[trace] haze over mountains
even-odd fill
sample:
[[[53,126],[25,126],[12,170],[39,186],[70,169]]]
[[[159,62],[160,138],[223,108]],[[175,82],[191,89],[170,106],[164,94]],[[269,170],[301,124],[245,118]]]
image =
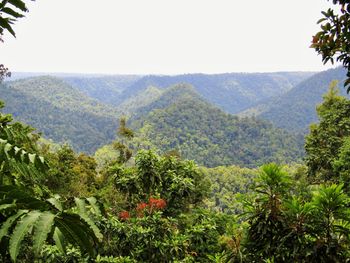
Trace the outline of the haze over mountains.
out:
[[[346,70],[341,67],[318,73],[302,81],[293,88],[285,93],[270,98],[261,102],[241,113],[240,116],[250,116],[254,115],[260,118],[268,120],[275,124],[278,127],[284,128],[288,130],[296,131],[307,132],[310,123],[317,121],[317,115],[315,109],[316,105],[322,102],[323,95],[327,92],[329,85],[333,80],[337,80],[342,95],[347,96],[345,88],[343,88],[343,84],[346,77]]]
[[[189,74],[173,76],[103,75],[63,74],[51,74],[54,76],[33,76],[29,73],[15,73],[12,80],[6,82],[0,86],[0,97],[6,104],[4,111],[13,114],[17,119],[33,126],[43,133],[44,137],[52,139],[57,142],[69,142],[76,150],[92,153],[102,146],[111,142],[115,137],[119,118],[123,115],[129,116],[129,124],[139,133],[146,124],[148,128],[146,135],[151,144],[165,151],[176,149],[186,158],[194,159],[201,164],[209,166],[232,164],[255,166],[265,162],[282,160],[295,161],[302,157],[303,136],[299,134],[306,131],[310,123],[316,121],[315,106],[322,101],[322,95],[326,92],[330,82],[335,79],[341,81],[345,78],[345,71],[339,67],[321,73],[303,72],[254,73],[200,74]],[[241,117],[232,116],[236,114]]]

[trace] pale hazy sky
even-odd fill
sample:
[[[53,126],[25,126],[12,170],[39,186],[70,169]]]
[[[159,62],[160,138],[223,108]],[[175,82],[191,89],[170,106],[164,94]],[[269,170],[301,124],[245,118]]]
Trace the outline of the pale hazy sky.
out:
[[[324,70],[332,65],[323,66],[321,59],[309,46],[313,35],[318,31],[319,27],[316,23],[321,16],[320,12],[331,5],[325,0],[143,0],[37,0],[29,5],[30,11],[25,18],[17,22],[14,27],[17,35],[16,40],[7,33],[4,38],[5,43],[0,43],[0,61],[14,71],[47,72],[117,73],[123,74],[127,73],[148,74],[152,73],[171,74],[202,72],[206,73],[288,71],[294,70],[315,71]]]

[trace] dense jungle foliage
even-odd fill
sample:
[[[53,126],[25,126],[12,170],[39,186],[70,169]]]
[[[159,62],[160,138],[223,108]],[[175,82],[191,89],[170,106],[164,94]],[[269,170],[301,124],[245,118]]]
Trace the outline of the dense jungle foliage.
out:
[[[277,162],[289,161],[284,149],[294,150],[287,133],[281,133],[286,138],[281,138],[271,124],[253,119],[240,119],[225,113],[202,100],[192,89],[182,85],[160,93],[153,89],[159,98],[149,100],[149,104],[134,108],[140,114],[132,118],[137,128],[145,117],[147,123],[134,130],[129,127],[125,117],[120,118],[114,141],[98,150],[94,157],[81,153],[76,153],[69,144],[58,145],[42,139],[35,129],[23,123],[14,121],[13,116],[4,112],[4,102],[0,102],[0,262],[270,262],[348,262],[350,257],[350,206],[349,172],[350,150],[350,102],[346,97],[340,96],[334,81],[317,109],[318,123],[312,124],[305,142],[305,163],[284,165],[272,162],[253,168],[234,166],[205,167],[183,157],[185,153],[174,143],[162,152],[156,148],[159,139],[167,143],[175,138],[168,130],[178,131],[179,122],[187,124],[180,129],[180,139],[192,141],[191,137],[182,137],[208,128],[213,137],[205,139],[213,143],[207,151],[218,155],[216,147],[223,148],[232,141],[243,141],[247,133],[257,148],[252,150],[248,144],[243,145],[253,153],[272,144],[277,153]],[[350,60],[347,56],[347,34],[343,35],[341,30],[349,25],[349,2],[334,0],[334,4],[342,5],[341,16],[335,15],[330,8],[319,23],[329,20],[337,26],[326,23],[314,38],[313,45],[326,62],[340,51],[340,59],[347,68]],[[40,78],[43,84],[37,87],[47,107],[54,106],[59,111],[61,103],[77,111],[84,111],[103,119],[105,108],[95,101],[81,95],[82,104],[76,104],[75,98],[60,93],[52,94],[44,88],[54,81],[50,78]],[[8,0],[0,3],[0,38],[5,30],[14,35],[12,24],[28,10],[22,0]],[[0,81],[10,75],[5,65],[0,65]],[[154,127],[159,130],[165,129],[164,138],[155,138]],[[31,93],[38,91],[30,80],[25,80]],[[254,157],[257,165],[270,159],[256,159],[266,153]],[[238,137],[232,138],[225,130],[234,132]],[[44,109],[47,115],[55,112]],[[338,33],[330,38],[328,33]],[[1,97],[13,91],[9,89]],[[240,147],[234,144],[231,150]],[[63,90],[66,85],[59,82]],[[57,96],[50,102],[51,95]],[[106,115],[115,113],[107,110]],[[132,78],[125,82],[137,81]],[[220,125],[224,130],[216,130]],[[281,142],[282,148],[274,140]]]
[[[171,88],[148,107],[146,115],[139,114],[138,118],[131,121],[131,126],[138,130],[147,125],[145,137],[157,148],[167,151],[175,149],[185,158],[194,160],[200,164],[210,167],[233,164],[250,167],[255,167],[268,162],[274,162],[288,163],[300,160],[303,154],[302,139],[287,132],[273,127],[270,123],[253,118],[239,118],[226,113],[204,101],[189,85],[179,85]]]
[[[136,150],[129,147],[137,134],[127,127],[125,119],[121,120],[115,141],[110,146],[116,153],[104,162],[82,153],[77,154],[67,145],[51,147],[50,143],[42,142],[32,128],[12,120],[11,115],[1,114],[0,147],[1,154],[0,223],[1,261],[6,262],[166,262],[345,262],[350,255],[348,176],[347,177],[349,135],[340,129],[348,127],[348,100],[338,95],[334,85],[325,96],[323,104],[318,107],[320,122],[312,127],[306,143],[306,165],[281,166],[272,162],[253,169],[232,166],[211,168],[199,167],[193,162],[182,158],[177,151],[170,151],[161,156],[151,149]],[[328,144],[318,142],[326,137]]]
[[[16,120],[22,121],[35,127],[47,138],[55,142],[71,144],[74,150],[92,154],[105,144],[113,140],[119,117],[125,114],[129,115],[129,125],[138,132],[135,141],[143,145],[147,143],[164,152],[174,149],[178,150],[184,158],[192,159],[202,165],[213,166],[234,164],[255,167],[266,162],[274,161],[287,163],[299,161],[303,155],[303,136],[296,136],[283,130],[274,128],[270,123],[254,118],[240,118],[222,111],[204,100],[201,95],[196,92],[195,88],[186,84],[177,85],[161,90],[154,87],[150,87],[121,104],[116,108],[99,102],[85,95],[79,90],[67,84],[59,78],[46,76],[21,79],[15,81],[7,82],[0,86],[1,97],[7,102],[5,112],[12,113]]]

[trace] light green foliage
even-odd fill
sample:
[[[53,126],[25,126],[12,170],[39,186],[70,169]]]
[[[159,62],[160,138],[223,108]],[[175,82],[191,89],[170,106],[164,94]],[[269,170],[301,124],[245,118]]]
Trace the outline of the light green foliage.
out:
[[[344,138],[343,144],[339,150],[339,153],[337,159],[336,159],[332,162],[332,166],[335,173],[339,175],[339,181],[343,183],[346,190],[349,194],[350,187],[349,182],[350,184],[350,137],[345,137],[347,138]]]
[[[139,109],[144,107],[150,104],[156,100],[161,96],[163,92],[161,89],[154,87],[151,86],[146,89],[125,100],[118,106],[124,114],[131,114],[138,111]]]
[[[310,133],[306,138],[305,151],[306,149],[306,164],[309,170],[309,175],[314,178],[322,180],[332,180],[335,182],[339,182],[339,176],[333,168],[333,163],[338,159],[338,155],[346,137],[350,135],[350,101],[343,97],[339,96],[334,82],[330,88],[329,92],[324,97],[324,102],[318,106],[317,110],[320,120],[319,124],[313,124],[310,129],[311,129]]]
[[[161,157],[150,150],[144,150],[137,153],[135,160],[135,167],[123,167],[118,164],[111,166],[106,176],[114,178],[115,186],[118,190],[125,194],[127,198],[127,207],[135,207],[137,203],[146,201],[151,197],[159,197],[166,200],[167,204],[165,211],[168,214],[176,214],[187,210],[191,206],[201,202],[204,197],[207,196],[208,183],[204,178],[203,174],[201,173],[193,162],[181,160],[173,156],[167,156]]]
[[[249,193],[253,184],[253,180],[257,177],[258,172],[256,169],[242,168],[235,166],[219,166],[221,167],[209,168],[201,167],[200,169],[204,172],[205,176],[209,179],[211,183],[210,198],[207,204],[212,209],[224,212],[228,214],[238,214],[242,212],[242,205],[241,200],[243,195]]]
[[[158,76],[152,75],[148,76],[144,76],[124,90],[120,97],[123,101],[132,101],[132,98],[140,96],[149,87],[155,87],[159,89],[166,89],[170,86],[182,83],[186,83],[193,86],[198,93],[211,103],[225,111],[234,114],[254,105],[258,102],[285,92],[301,81],[311,76],[313,72],[279,72],[277,73],[242,73],[210,74],[189,74],[170,76]]]
[[[95,193],[95,189],[97,182],[97,174],[96,170],[97,166],[96,161],[91,157],[82,153],[77,154],[67,145],[62,145],[56,152],[46,148],[43,154],[48,160],[50,167],[44,179],[39,182],[55,193],[67,198],[70,197],[87,197],[92,195]]]

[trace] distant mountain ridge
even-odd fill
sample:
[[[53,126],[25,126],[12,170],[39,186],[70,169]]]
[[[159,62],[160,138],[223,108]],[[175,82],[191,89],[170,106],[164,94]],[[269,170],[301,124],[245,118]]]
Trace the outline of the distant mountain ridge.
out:
[[[258,101],[283,93],[292,88],[296,84],[314,74],[311,72],[283,72],[279,73],[245,73],[207,74],[190,74],[171,76],[144,76],[135,82],[121,93],[122,100],[126,100],[150,86],[156,87],[162,89],[181,83],[186,83],[192,85],[200,95],[210,102],[222,109],[230,113],[237,113],[251,106]]]
[[[323,96],[327,91],[332,80],[339,80],[339,87],[342,95],[347,96],[346,91],[343,87],[343,83],[346,77],[346,70],[339,66],[338,68],[332,69],[318,73],[303,81],[287,92],[278,96],[266,100],[240,113],[239,116],[250,116],[254,115],[259,118],[269,120],[278,127],[293,131],[306,133],[310,124],[317,121],[316,108],[317,105],[322,102]]]
[[[207,100],[227,112],[232,113],[237,113],[248,108],[265,99],[282,94],[289,90],[295,85],[316,73],[313,72],[277,72],[273,73],[235,73],[213,74],[187,74],[170,76],[164,75],[150,75],[146,76],[136,75],[112,75],[106,76],[102,75],[66,74],[52,73],[74,87],[79,89],[87,95],[102,102],[115,106],[118,106],[125,102],[142,93],[149,87],[157,88],[161,90],[173,85],[180,83],[186,83],[191,85]],[[31,73],[14,73],[14,77],[18,78],[22,75],[28,77]]]
[[[253,167],[271,161],[284,161],[291,162],[299,160],[303,155],[303,137],[276,128],[269,122],[255,118],[239,118],[227,112],[242,110],[256,102],[268,101],[277,94],[281,96],[293,90],[292,85],[298,86],[313,73],[282,72],[280,73],[232,73],[211,75],[203,74],[191,74],[175,76],[101,76],[65,75],[57,77],[47,76],[19,79],[15,81],[7,81],[0,88],[0,98],[7,103],[6,112],[13,113],[16,118],[38,128],[46,137],[58,142],[69,142],[76,150],[91,153],[115,138],[119,116],[126,114],[132,127],[145,139],[165,152],[177,148],[185,158],[193,159],[204,165],[211,166],[233,164]],[[196,85],[187,84],[192,82]]]

